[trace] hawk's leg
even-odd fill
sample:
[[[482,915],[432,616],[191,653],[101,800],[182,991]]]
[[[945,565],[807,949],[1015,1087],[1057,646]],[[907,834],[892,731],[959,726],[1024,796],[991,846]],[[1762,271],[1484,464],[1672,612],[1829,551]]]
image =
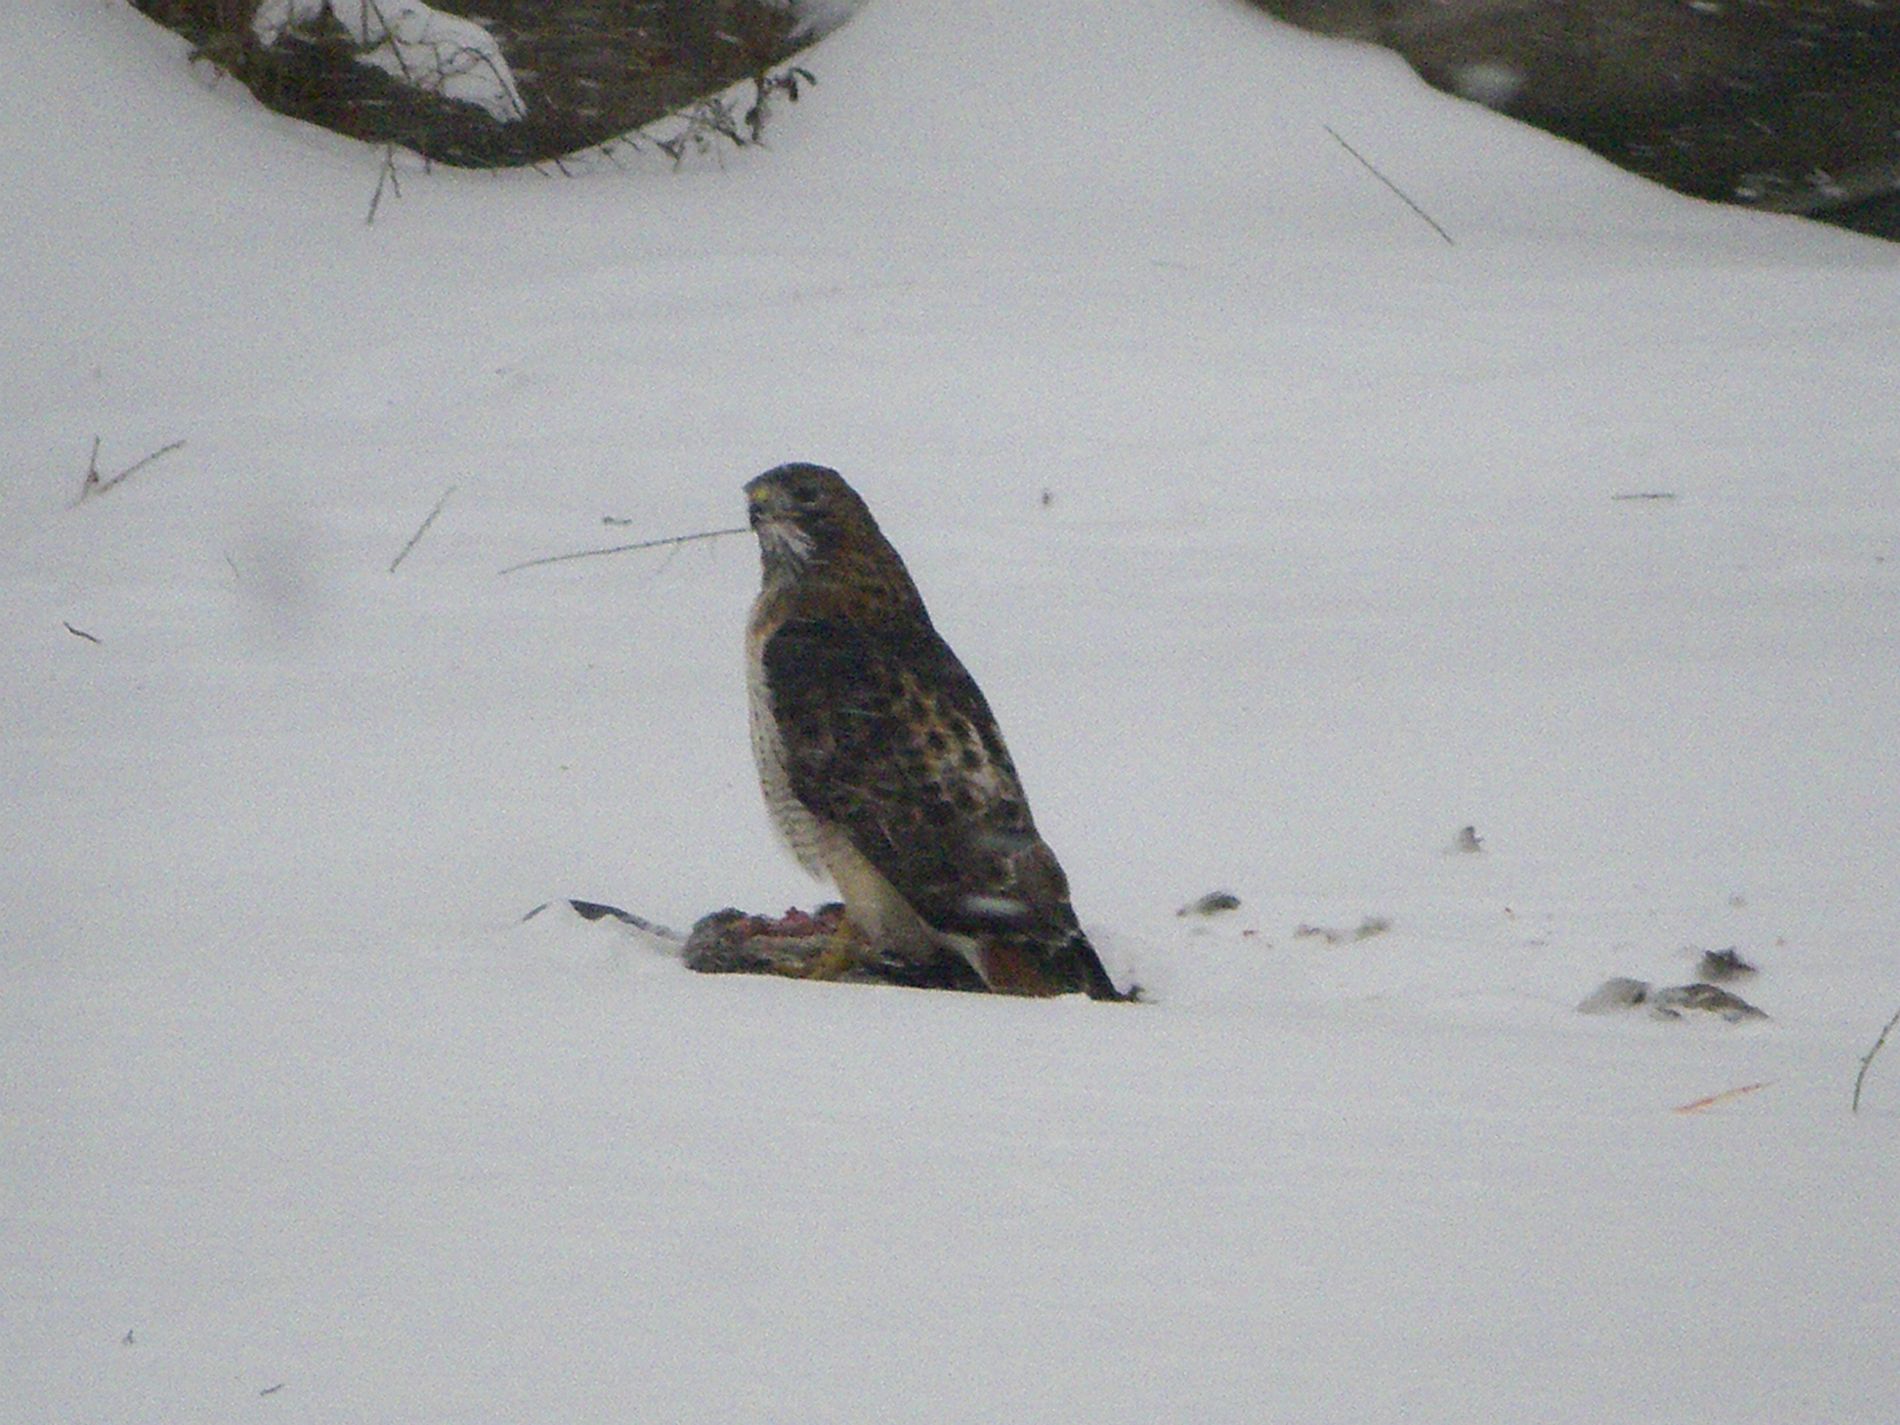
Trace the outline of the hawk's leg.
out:
[[[870,945],[860,931],[848,917],[841,920],[835,931],[813,937],[810,951],[799,963],[785,966],[780,972],[789,976],[826,981],[842,980],[870,956]]]

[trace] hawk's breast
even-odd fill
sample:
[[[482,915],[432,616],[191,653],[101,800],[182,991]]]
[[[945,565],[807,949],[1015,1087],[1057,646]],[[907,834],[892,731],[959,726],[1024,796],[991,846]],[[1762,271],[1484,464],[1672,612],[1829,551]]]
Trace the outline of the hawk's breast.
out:
[[[797,860],[814,876],[824,876],[817,817],[794,793],[786,764],[783,736],[776,713],[764,657],[765,646],[773,629],[763,597],[755,607],[747,632],[747,672],[749,719],[752,750],[761,788],[774,828]]]

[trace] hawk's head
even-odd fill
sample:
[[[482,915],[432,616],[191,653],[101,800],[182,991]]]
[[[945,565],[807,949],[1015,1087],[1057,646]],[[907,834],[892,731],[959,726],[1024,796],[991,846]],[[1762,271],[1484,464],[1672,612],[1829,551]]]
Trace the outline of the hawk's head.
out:
[[[880,619],[928,617],[900,556],[882,534],[864,501],[835,470],[807,463],[782,464],[746,484],[750,523],[760,540],[765,595],[795,593],[806,615]]]
[[[793,463],[775,467],[746,484],[750,525],[758,536],[767,575],[793,576],[809,565],[831,565],[849,551],[884,543],[867,506],[835,470],[813,464]]]

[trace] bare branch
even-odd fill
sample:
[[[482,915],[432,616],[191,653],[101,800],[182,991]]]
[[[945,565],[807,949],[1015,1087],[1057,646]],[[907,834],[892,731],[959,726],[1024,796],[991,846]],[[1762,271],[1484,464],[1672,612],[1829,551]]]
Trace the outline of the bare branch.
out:
[[[97,464],[101,441],[95,434],[88,470],[78,500],[82,501],[92,495],[104,493],[155,461],[182,448],[185,442],[182,438],[150,453],[110,478],[102,478]]]
[[[64,628],[72,635],[96,645],[102,644],[103,640],[91,633],[76,627],[69,622],[62,621]]]
[[[383,162],[366,218],[366,226],[372,226],[386,186],[396,198],[401,198],[400,183],[394,160],[395,145],[385,144]]]
[[[667,546],[674,546],[690,542],[748,533],[749,527],[733,527],[645,541],[617,546],[577,551],[527,560],[500,570],[499,574],[504,576],[527,568],[569,561]]]
[[[456,485],[449,485],[412,536],[389,565],[388,573],[394,574],[399,566],[426,533],[456,489]]]
[[[1860,1061],[1860,1068],[1855,1080],[1851,1106],[1851,1111],[1857,1113],[1864,1081],[1874,1058],[1886,1042],[1890,1034],[1900,1022],[1900,1010],[1886,1024],[1867,1053]]]

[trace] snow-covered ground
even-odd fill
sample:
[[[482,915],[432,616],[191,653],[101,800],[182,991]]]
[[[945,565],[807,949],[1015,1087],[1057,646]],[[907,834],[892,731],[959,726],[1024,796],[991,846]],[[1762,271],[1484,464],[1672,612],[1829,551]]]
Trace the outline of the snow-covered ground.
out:
[[[405,170],[366,225],[381,155],[264,112],[117,0],[0,8],[0,240],[9,299],[0,309],[0,1418],[8,1422],[1189,1421],[1887,1422],[1900,1376],[1900,1057],[1874,1060],[1858,1117],[1847,1110],[1857,1060],[1900,1000],[1900,250],[1830,229],[1684,201],[1418,83],[1389,55],[1297,34],[1230,0],[871,5],[807,57],[820,82],[754,152],[581,163],[576,178]],[[747,754],[740,631],[758,573],[749,538],[497,575],[533,555],[739,523],[741,482],[793,457],[836,465],[865,493],[994,706],[1105,959],[1152,998],[1129,1008],[692,975],[649,943],[533,905],[580,894],[680,925],[727,903],[769,911],[823,896],[773,844]],[[1763,972],[1735,988],[1773,1017],[1751,1025],[1574,1012],[1607,976],[1688,981],[1696,950],[1735,946]],[[1328,125],[1413,196],[1456,240],[1448,245],[1351,158]],[[76,503],[96,435],[103,478],[184,440],[117,486]],[[1173,912],[1217,886],[1244,906],[1205,923]],[[450,486],[439,517],[392,574],[390,563]],[[1295,930],[1391,921],[1360,941]]]

